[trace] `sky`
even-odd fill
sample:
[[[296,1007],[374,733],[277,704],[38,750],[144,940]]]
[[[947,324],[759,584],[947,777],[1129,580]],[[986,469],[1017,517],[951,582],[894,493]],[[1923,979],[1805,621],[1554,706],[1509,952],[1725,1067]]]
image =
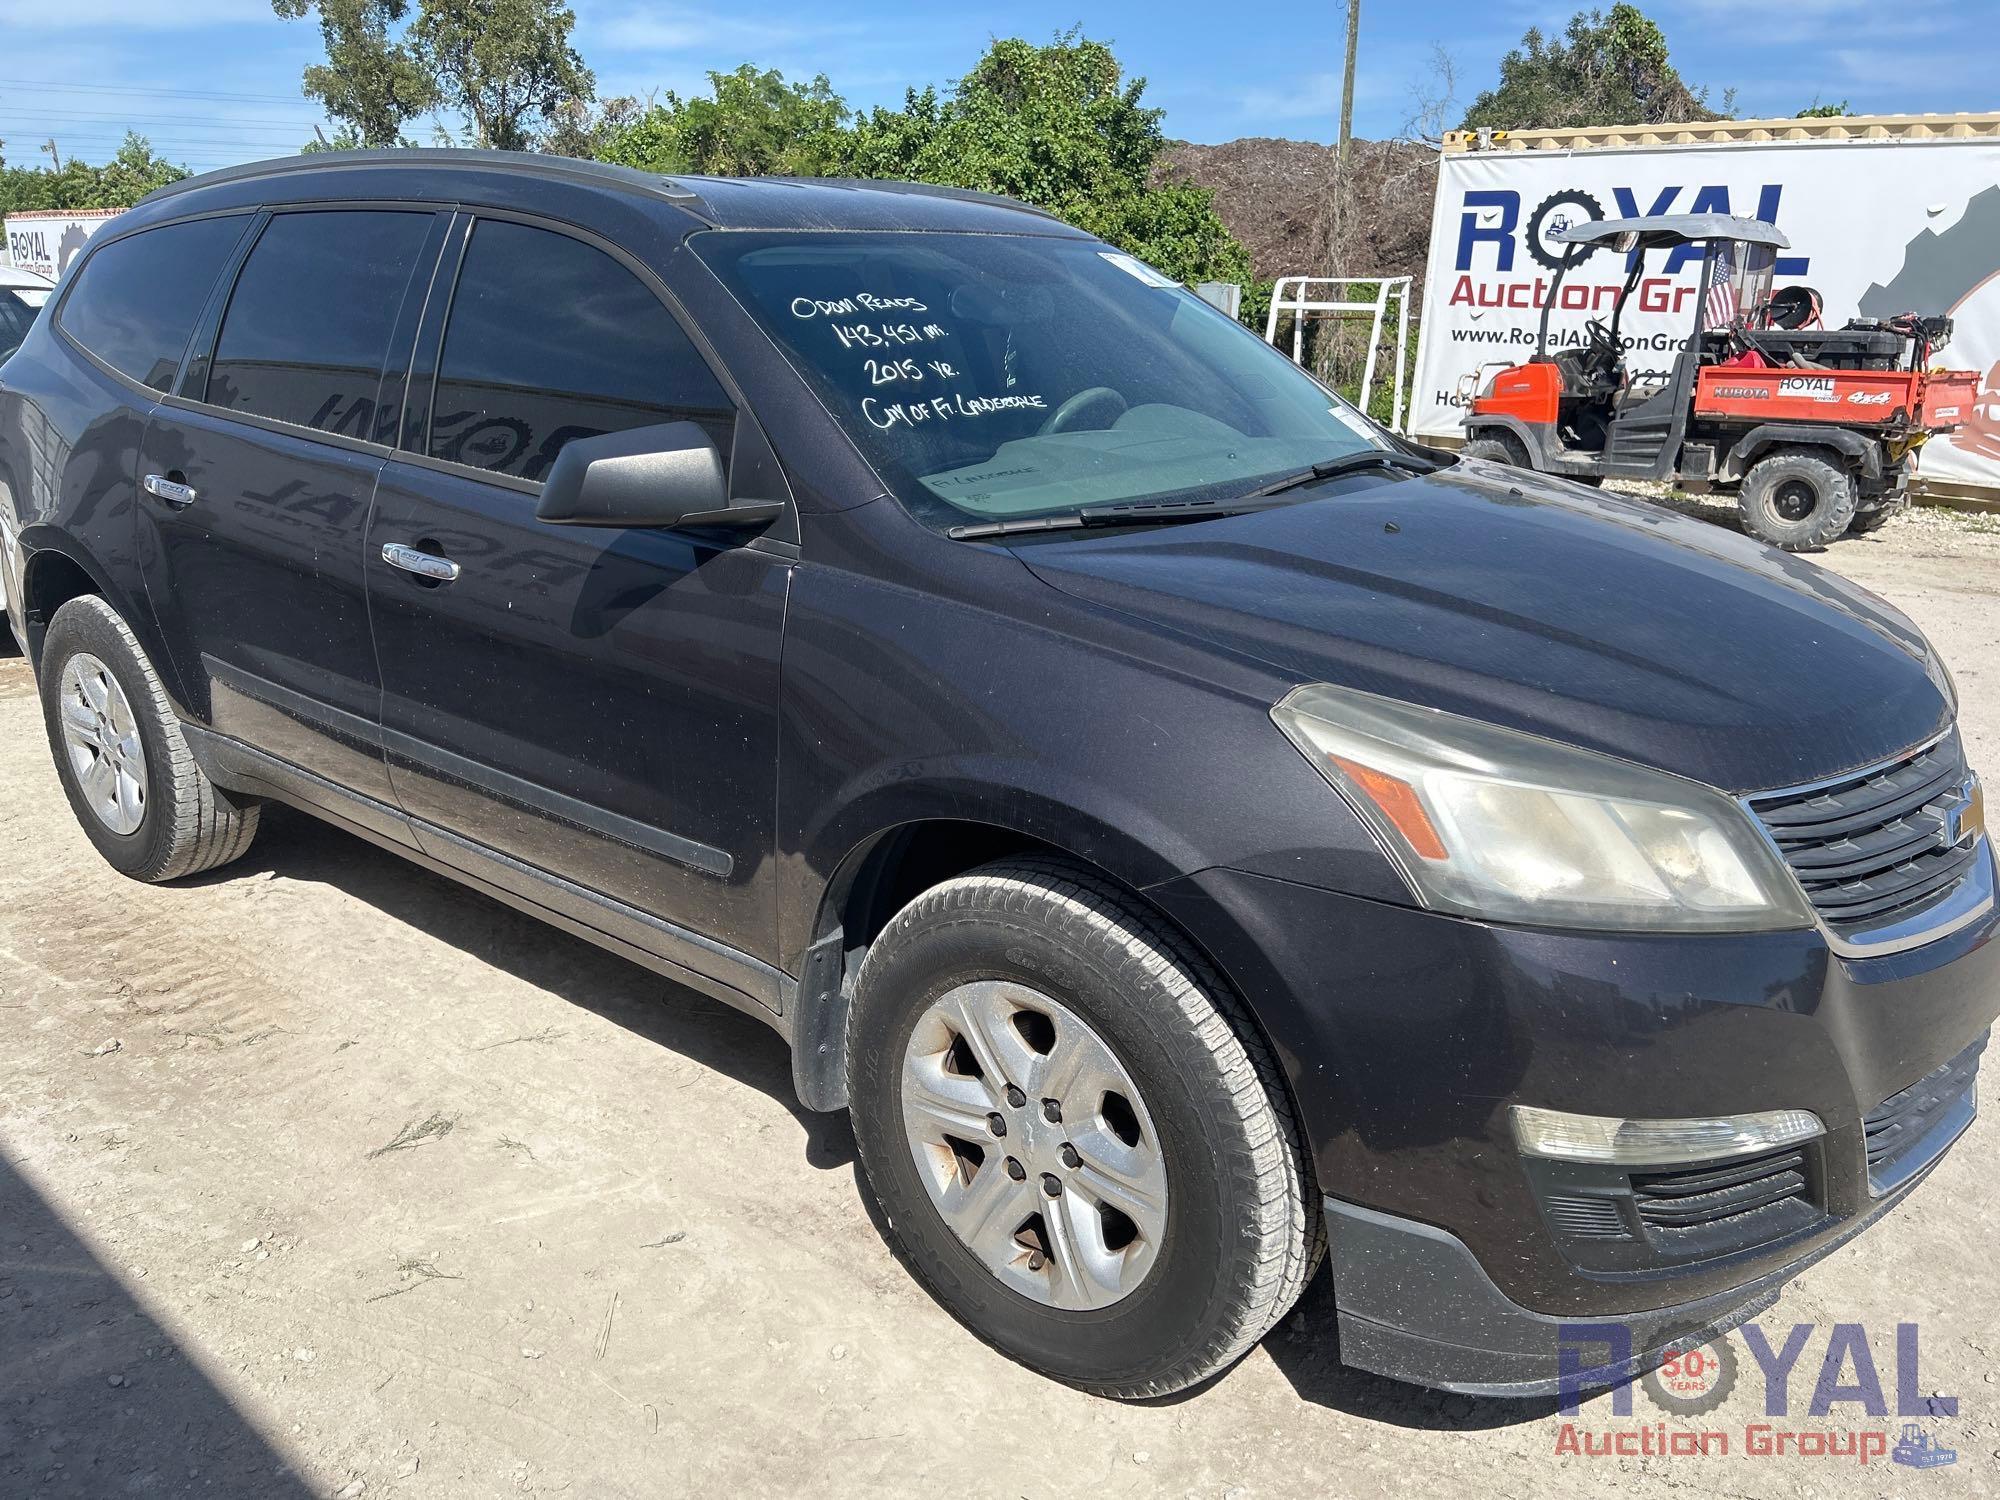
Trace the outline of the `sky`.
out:
[[[1255,134],[1330,141],[1337,115],[1342,0],[1322,0],[1323,23],[1308,35],[1295,8],[1231,12],[1178,0],[1017,0],[1003,12],[853,0],[843,7],[790,0],[733,0],[725,5],[644,4],[637,0],[575,0],[575,44],[597,74],[600,97],[700,91],[706,73],[748,61],[802,79],[823,71],[852,105],[898,104],[906,87],[945,83],[966,71],[995,33],[1044,39],[1074,24],[1112,45],[1127,69],[1148,79],[1147,102],[1164,108],[1168,135],[1209,143]],[[295,151],[324,117],[298,93],[301,70],[321,57],[317,21],[281,21],[266,0],[0,0],[0,139],[9,162],[26,163],[53,136],[59,155],[104,160],[129,126],[149,136],[164,156],[198,170]],[[1665,27],[1675,62],[1689,83],[1735,89],[1738,116],[1789,116],[1815,101],[1846,102],[1857,113],[1904,113],[2000,110],[2000,30],[1981,22],[1986,4],[1866,0],[1653,0],[1643,7]],[[1497,79],[1498,61],[1530,25],[1558,31],[1575,7],[1508,0],[1433,0],[1427,5],[1364,0],[1355,109],[1357,135],[1379,138],[1405,129],[1419,93],[1433,87],[1439,47],[1454,61],[1458,111]]]

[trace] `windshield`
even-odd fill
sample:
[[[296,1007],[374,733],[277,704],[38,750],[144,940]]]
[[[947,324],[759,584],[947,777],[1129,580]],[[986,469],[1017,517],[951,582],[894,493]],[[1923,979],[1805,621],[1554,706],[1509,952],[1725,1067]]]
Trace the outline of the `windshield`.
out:
[[[777,341],[896,496],[921,520],[938,525],[1023,518],[1116,503],[1226,501],[1319,463],[1392,445],[1386,435],[1255,335],[1142,263],[1093,241],[1029,236],[892,233],[762,234],[710,231],[693,237],[697,252]]]

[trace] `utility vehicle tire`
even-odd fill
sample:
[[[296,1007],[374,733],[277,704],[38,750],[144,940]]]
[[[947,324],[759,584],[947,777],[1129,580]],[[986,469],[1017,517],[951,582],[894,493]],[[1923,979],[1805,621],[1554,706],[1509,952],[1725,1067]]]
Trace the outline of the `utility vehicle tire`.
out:
[[[1871,511],[1858,513],[1850,524],[1848,534],[1857,536],[1871,534],[1883,528],[1906,508],[1903,503],[1881,507]]]
[[[1227,1368],[1290,1310],[1325,1248],[1321,1206],[1283,1079],[1259,1032],[1217,975],[1162,922],[1103,878],[1060,860],[1015,858],[936,885],[903,908],[872,946],[857,979],[848,1032],[848,1081],[859,1160],[892,1228],[896,1252],[932,1295],[982,1341],[1043,1374],[1103,1396],[1138,1400],[1188,1388]]]
[[[170,880],[226,864],[246,852],[258,825],[259,803],[237,797],[212,784],[196,764],[158,675],[125,622],[103,599],[86,594],[61,605],[48,625],[38,672],[46,728],[62,785],[79,823],[106,860],[122,873],[148,883]]]
[[[1846,533],[1855,518],[1858,496],[1853,476],[1824,449],[1780,448],[1755,462],[1744,481],[1737,501],[1746,528],[1752,535],[1789,552],[1826,546]]]
[[[1522,468],[1528,467],[1525,454],[1516,443],[1500,437],[1482,437],[1468,440],[1459,450],[1461,456]]]

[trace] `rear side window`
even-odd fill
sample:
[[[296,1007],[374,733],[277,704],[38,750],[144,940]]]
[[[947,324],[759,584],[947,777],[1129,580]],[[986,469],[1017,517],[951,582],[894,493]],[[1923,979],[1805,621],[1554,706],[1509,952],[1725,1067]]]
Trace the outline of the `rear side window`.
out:
[[[158,392],[170,390],[184,350],[217,275],[245,226],[244,215],[192,221],[148,230],[103,245],[89,255],[59,311],[59,324],[72,338],[111,367]]]
[[[674,420],[693,420],[705,427],[727,455],[733,406],[673,316],[634,274],[610,256],[567,235],[489,219],[476,224],[452,301],[441,357],[427,450],[432,457],[540,482],[564,444],[583,437]]]
[[[405,290],[434,219],[428,212],[331,211],[282,214],[271,219],[244,263],[222,321],[205,397],[212,404],[301,426],[363,438],[372,437],[379,378]]]

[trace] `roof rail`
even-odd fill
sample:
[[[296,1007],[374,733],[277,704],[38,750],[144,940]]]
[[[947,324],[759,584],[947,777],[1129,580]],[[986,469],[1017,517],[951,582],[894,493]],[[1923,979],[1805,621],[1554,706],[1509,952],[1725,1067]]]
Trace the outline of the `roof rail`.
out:
[[[1057,221],[1058,215],[1013,197],[950,186],[864,178],[800,177],[727,178],[685,174],[655,174],[621,166],[547,154],[450,148],[402,147],[310,153],[231,166],[181,180],[155,191],[145,201],[168,198],[217,184],[340,168],[418,166],[432,163],[486,168],[593,183],[664,198],[714,227],[721,218],[704,200],[702,189],[709,184],[736,188],[760,183],[851,189],[987,204]]]
[[[621,166],[549,154],[456,148],[398,147],[317,152],[234,165],[182,179],[154,191],[143,202],[168,198],[213,185],[336,168],[410,166],[437,164],[484,167],[533,175],[591,182],[664,198],[702,218],[708,218],[698,193],[677,178]]]
[[[993,205],[1012,209],[1047,219],[1058,220],[1059,216],[1048,210],[1012,196],[953,186],[892,179],[833,177],[792,177],[761,179],[733,179],[738,180],[763,180],[887,192]],[[697,183],[706,180],[732,180],[688,177],[679,179]]]

